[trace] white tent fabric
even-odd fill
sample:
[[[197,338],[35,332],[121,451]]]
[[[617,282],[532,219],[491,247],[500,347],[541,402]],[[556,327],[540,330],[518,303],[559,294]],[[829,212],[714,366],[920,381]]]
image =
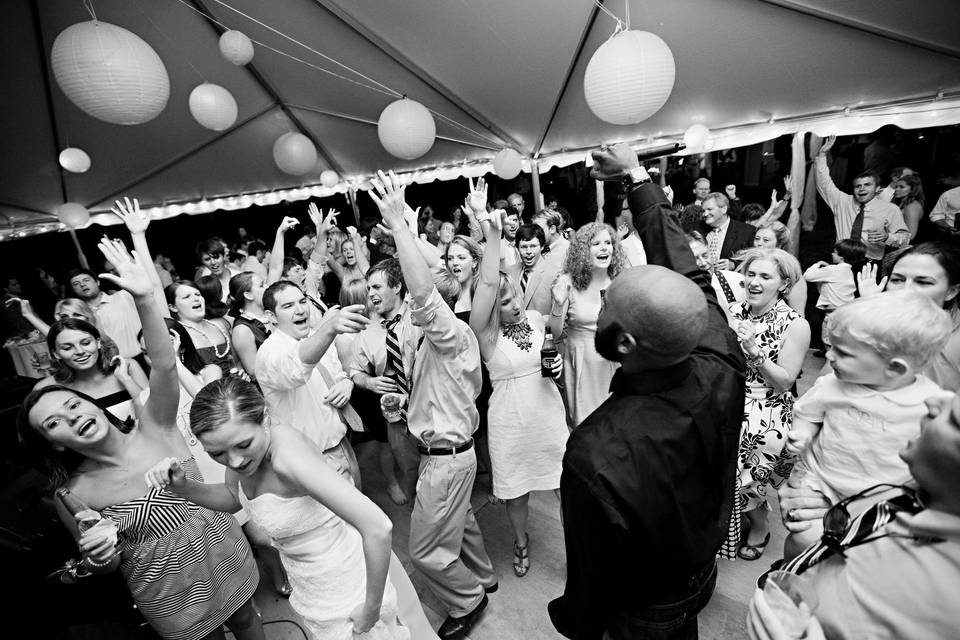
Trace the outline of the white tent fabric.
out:
[[[416,183],[487,173],[497,150],[511,146],[542,171],[584,160],[586,150],[602,143],[629,141],[636,147],[681,140],[685,128],[698,121],[711,128],[715,150],[805,131],[846,134],[868,132],[888,123],[911,129],[960,122],[960,47],[954,31],[960,22],[960,4],[953,0],[845,0],[629,0],[631,28],[654,32],[670,45],[677,64],[675,89],[664,107],[645,122],[627,127],[603,123],[589,111],[583,93],[583,72],[593,52],[614,33],[615,23],[590,0],[273,0],[90,0],[98,19],[132,30],[156,49],[170,74],[171,94],[166,108],[155,120],[136,126],[111,125],[92,118],[70,103],[51,76],[48,54],[58,32],[90,17],[79,0],[7,0],[0,60],[6,92],[0,126],[3,148],[0,187],[0,238],[60,229],[52,212],[63,201],[79,202],[94,212],[93,222],[116,223],[106,211],[118,195],[137,195],[157,218],[300,199],[361,187],[377,168],[394,168]],[[434,111],[438,138],[428,154],[412,162],[393,159],[378,143],[376,123],[382,109],[403,94]],[[228,88],[240,105],[237,124],[222,133],[205,130],[192,119],[187,106],[189,91],[206,80]],[[293,130],[307,134],[321,151],[317,167],[302,178],[285,175],[274,165],[271,150],[276,137]],[[222,58],[216,45],[221,31],[240,29],[258,43],[252,64],[238,68]],[[86,150],[94,165],[84,174],[70,174],[59,168],[56,156],[68,145]],[[346,181],[331,190],[318,184],[321,171],[335,168]],[[624,18],[624,0],[608,0],[603,6]]]

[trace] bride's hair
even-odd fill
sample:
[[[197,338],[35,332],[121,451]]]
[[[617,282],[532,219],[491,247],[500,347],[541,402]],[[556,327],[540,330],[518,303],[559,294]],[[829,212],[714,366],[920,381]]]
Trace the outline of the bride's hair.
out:
[[[248,381],[235,376],[228,376],[209,383],[198,392],[193,401],[190,412],[190,425],[192,433],[198,436],[203,433],[217,428],[230,420],[237,419],[256,424],[263,424],[266,410],[264,398],[256,385]]]

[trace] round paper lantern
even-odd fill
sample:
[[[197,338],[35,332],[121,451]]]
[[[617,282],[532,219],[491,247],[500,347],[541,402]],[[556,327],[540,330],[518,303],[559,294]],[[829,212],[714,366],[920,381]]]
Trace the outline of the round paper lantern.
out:
[[[303,134],[291,132],[280,136],[273,145],[273,155],[276,165],[285,173],[297,176],[304,175],[313,169],[317,162],[317,152],[311,140]]]
[[[336,171],[330,170],[323,170],[320,177],[320,181],[323,186],[328,188],[332,188],[336,186],[339,182],[339,176]]]
[[[87,153],[78,148],[71,147],[63,150],[59,155],[59,164],[66,170],[73,173],[84,173],[91,167],[91,160]]]
[[[253,43],[248,36],[241,32],[236,30],[230,30],[223,33],[219,39],[219,48],[224,58],[235,65],[240,66],[247,64],[253,59],[254,55]]]
[[[684,142],[688,149],[695,149],[703,147],[710,138],[710,130],[704,125],[699,123],[690,126],[684,133]]]
[[[201,126],[216,131],[222,131],[233,125],[237,119],[238,109],[236,101],[230,92],[221,86],[209,83],[203,83],[192,90],[189,97],[189,109],[193,117]]]
[[[90,213],[85,207],[77,203],[69,202],[58,206],[54,213],[61,222],[72,228],[77,228],[86,224],[90,219]]]
[[[520,172],[522,167],[520,154],[511,148],[503,148],[495,157],[493,162],[494,172],[501,178],[509,180],[515,178]]]
[[[597,49],[587,66],[584,77],[584,94],[591,111],[600,119],[613,124],[622,125],[640,123],[655,113],[665,104],[673,88],[675,77],[675,62],[671,51],[665,42],[653,33],[643,31],[627,30],[615,35]]]
[[[57,83],[71,101],[88,115],[112,124],[132,125],[148,122],[158,115],[166,106],[170,90],[169,77],[162,61],[152,47],[134,33],[106,22],[90,21],[72,25],[58,35],[51,50],[51,64]]]
[[[403,98],[388,105],[381,113],[378,123],[378,137],[384,149],[397,158],[410,160],[418,158],[427,153],[433,145],[436,133],[435,123],[432,115],[426,107],[413,100]]]

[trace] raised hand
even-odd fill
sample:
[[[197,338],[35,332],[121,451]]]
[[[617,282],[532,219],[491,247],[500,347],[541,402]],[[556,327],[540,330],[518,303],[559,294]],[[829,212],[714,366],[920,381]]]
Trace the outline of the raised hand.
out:
[[[352,226],[347,226],[346,231],[348,235],[352,238],[356,238],[358,235],[358,231],[356,227]]]
[[[311,202],[308,206],[308,215],[310,219],[313,224],[315,229],[320,230],[322,223],[322,215],[319,209],[315,203]]]
[[[336,226],[336,219],[340,214],[340,212],[331,208],[323,218],[321,225],[318,229],[318,233],[327,233]]]
[[[122,220],[132,235],[145,233],[150,223],[150,216],[141,210],[138,199],[134,198],[131,202],[130,198],[124,197],[123,202],[116,200],[115,205],[111,210],[114,214]]]
[[[399,180],[392,170],[387,176],[382,170],[377,172],[378,178],[372,181],[376,193],[369,191],[370,195],[378,207],[385,223],[394,232],[403,231],[408,226],[404,216],[406,207],[405,198],[405,187],[401,185]]]
[[[737,199],[737,194],[736,185],[731,184],[725,186],[725,193],[731,201]]]
[[[883,277],[878,284],[876,279],[878,266],[869,262],[864,264],[857,276],[857,283],[859,292],[861,297],[867,297],[878,294],[884,291],[888,278],[887,276]]]
[[[118,275],[103,272],[99,277],[112,282],[135,297],[148,297],[153,295],[153,283],[150,277],[150,273],[144,262],[149,257],[139,255],[136,251],[131,255],[122,242],[110,239],[104,236],[98,246],[105,259],[117,269]]]
[[[299,224],[299,220],[293,217],[285,216],[278,227],[277,234],[283,234],[292,229]]]
[[[792,190],[792,175],[788,174],[783,179],[784,189],[786,194],[790,194]]]
[[[25,317],[29,315],[35,315],[31,304],[28,299],[13,297],[6,301],[6,305],[11,307],[18,306],[21,314]]]
[[[836,141],[837,135],[831,135],[826,138],[823,143],[818,153],[821,155],[825,155],[831,150],[834,145]]]
[[[641,168],[635,152],[625,143],[619,143],[612,146],[605,145],[598,150],[592,152],[594,164],[590,174],[592,178],[607,181],[618,180],[634,169]],[[646,174],[644,178],[650,178]]]
[[[466,205],[477,215],[486,211],[488,187],[483,178],[479,177],[475,185],[472,178],[469,179],[470,190],[466,199]]]
[[[174,457],[168,457],[155,464],[150,470],[146,472],[144,477],[146,484],[149,488],[163,489],[169,487],[175,489],[183,487],[186,483],[186,476],[178,458]]]

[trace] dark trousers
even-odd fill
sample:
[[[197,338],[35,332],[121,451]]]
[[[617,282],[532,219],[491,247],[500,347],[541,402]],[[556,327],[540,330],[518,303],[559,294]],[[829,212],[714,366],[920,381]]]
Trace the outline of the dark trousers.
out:
[[[604,640],[698,640],[698,628],[697,615],[708,603],[714,590],[717,576],[717,566],[715,560],[692,576],[685,591],[667,602],[642,609],[618,616],[608,627],[604,635]]]

